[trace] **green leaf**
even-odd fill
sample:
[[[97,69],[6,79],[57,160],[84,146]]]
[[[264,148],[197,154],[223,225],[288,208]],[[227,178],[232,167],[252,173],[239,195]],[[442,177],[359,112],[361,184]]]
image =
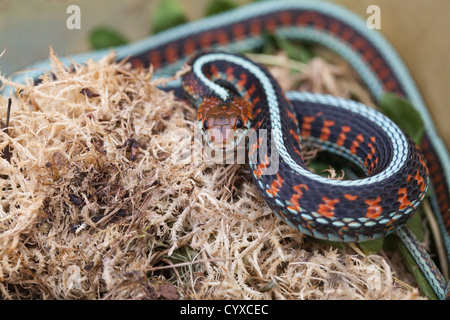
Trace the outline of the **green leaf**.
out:
[[[278,49],[277,40],[275,39],[275,35],[272,34],[268,32],[264,32],[262,35],[264,44],[262,48],[261,53],[266,54],[272,54]]]
[[[411,137],[416,144],[420,144],[420,143],[424,129],[424,123],[422,118],[420,114],[409,101],[395,94],[389,93],[385,93],[381,98],[379,102],[379,106],[382,111]]]
[[[164,0],[160,1],[151,15],[152,27],[152,32],[157,33],[184,23],[188,21],[182,8],[178,2],[171,0]]]
[[[325,162],[314,159],[308,164],[308,168],[318,175],[325,177],[327,177],[331,174],[327,171],[330,167],[330,164]]]
[[[408,229],[417,237],[420,242],[424,241],[425,236],[425,232],[423,227],[422,224],[421,213],[421,209],[419,209],[411,218],[408,222],[407,225]]]
[[[315,173],[321,176],[328,178],[331,174],[330,169],[330,165],[334,170],[337,178],[342,179],[342,173],[344,173],[343,180],[353,179],[357,179],[361,177],[365,176],[363,172],[353,164],[343,157],[333,153],[326,151],[322,151],[317,154],[315,158],[311,160],[308,164],[308,168]]]
[[[127,39],[117,31],[111,28],[103,26],[100,26],[90,31],[89,38],[90,46],[94,49],[99,49],[118,46],[118,45],[122,45],[128,43]]]
[[[383,246],[384,240],[384,238],[380,238],[372,240],[368,241],[360,242],[358,244],[362,251],[367,255],[375,254],[381,250]]]
[[[298,61],[305,63],[309,61],[313,57],[313,53],[311,51],[306,45],[302,44],[297,44],[283,38],[277,37],[275,35],[275,40],[277,45],[281,50],[285,51],[289,58]]]
[[[230,10],[237,7],[236,3],[230,0],[211,0],[206,10],[205,15],[206,16],[214,15],[223,12]]]

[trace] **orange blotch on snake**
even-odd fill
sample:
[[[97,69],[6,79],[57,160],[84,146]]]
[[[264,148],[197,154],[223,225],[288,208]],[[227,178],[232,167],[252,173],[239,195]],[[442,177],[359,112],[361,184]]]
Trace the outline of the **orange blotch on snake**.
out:
[[[340,202],[340,199],[330,199],[326,197],[322,197],[322,201],[323,201],[319,206],[317,212],[318,213],[323,216],[330,218],[334,216],[334,213],[335,205]]]
[[[366,200],[365,202],[368,206],[367,212],[366,213],[366,217],[370,219],[375,219],[379,217],[383,211],[381,206],[379,204],[381,201],[381,197],[378,197],[374,200]]]
[[[274,180],[271,185],[269,189],[266,189],[267,194],[272,197],[274,197],[278,195],[278,193],[282,186],[284,182],[284,180],[278,172],[277,177],[278,178]]]

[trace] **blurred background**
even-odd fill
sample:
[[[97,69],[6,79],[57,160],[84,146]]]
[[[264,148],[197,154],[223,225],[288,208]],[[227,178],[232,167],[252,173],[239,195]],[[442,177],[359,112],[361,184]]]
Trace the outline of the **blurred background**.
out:
[[[51,45],[59,56],[89,51],[99,44],[96,35],[114,30],[115,41],[119,43],[126,41],[131,42],[147,37],[154,31],[154,23],[157,18],[156,12],[161,9],[161,0],[33,0],[0,0],[0,51],[6,49],[0,60],[0,73],[8,76],[36,61],[47,58]],[[401,55],[416,81],[429,108],[436,124],[446,144],[450,146],[450,104],[450,61],[448,52],[450,51],[450,0],[333,0],[365,18],[369,16],[366,12],[368,6],[375,4],[381,8],[381,31]],[[170,0],[182,8],[185,20],[195,20],[214,10],[210,5],[211,0]],[[81,28],[70,30],[65,23],[71,14],[66,12],[70,5],[79,5],[81,16]],[[243,5],[251,0],[227,0],[237,5]]]

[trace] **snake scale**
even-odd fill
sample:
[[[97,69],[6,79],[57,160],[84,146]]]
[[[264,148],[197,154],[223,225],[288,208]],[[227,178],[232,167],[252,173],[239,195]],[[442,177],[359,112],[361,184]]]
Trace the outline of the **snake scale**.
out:
[[[449,210],[450,156],[437,131],[422,97],[401,58],[380,33],[367,28],[365,21],[340,6],[322,1],[266,1],[247,5],[228,12],[183,25],[160,33],[135,43],[115,48],[118,59],[129,57],[134,67],[154,65],[155,76],[165,77],[173,75],[187,60],[193,69],[183,77],[182,85],[191,102],[199,107],[199,124],[205,134],[215,128],[220,136],[209,135],[207,139],[219,140],[227,134],[226,129],[240,130],[241,136],[248,130],[266,130],[268,143],[265,156],[259,156],[250,166],[254,181],[265,201],[281,219],[308,235],[319,238],[340,241],[364,241],[396,232],[411,253],[438,297],[442,299],[449,298],[449,287],[446,281],[425,250],[404,225],[427,194],[438,223],[450,260],[450,214]],[[295,92],[283,92],[267,70],[238,53],[263,47],[268,32],[284,39],[311,42],[325,46],[347,60],[363,81],[375,99],[379,99],[387,91],[409,99],[425,121],[425,131],[419,148],[390,120],[380,113],[357,102],[327,95]],[[299,144],[300,136],[318,143],[324,149],[348,159],[362,170],[367,176],[354,180],[331,180],[312,174],[304,164]],[[49,67],[49,61],[43,61],[30,66],[31,71],[17,76],[14,81],[23,81],[27,76],[36,79]],[[89,59],[98,59],[107,54],[109,50],[100,50],[70,57],[72,61],[81,63]],[[248,152],[257,154],[262,143],[258,139],[248,145]],[[278,159],[277,170],[269,175],[266,170]],[[233,144],[238,142],[240,135],[228,136]],[[176,82],[170,85],[178,91],[180,83]]]

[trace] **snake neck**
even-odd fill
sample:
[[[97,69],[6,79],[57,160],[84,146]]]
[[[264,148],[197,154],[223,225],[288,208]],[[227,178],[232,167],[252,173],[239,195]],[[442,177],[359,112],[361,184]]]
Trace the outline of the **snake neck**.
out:
[[[189,63],[192,67],[191,71],[182,78],[182,85],[190,101],[199,108],[197,120],[201,121],[203,132],[205,128],[203,124],[206,119],[210,129],[212,122],[208,120],[208,115],[216,119],[219,112],[214,107],[222,108],[229,120],[219,120],[236,125],[241,118],[245,128],[257,131],[263,129],[268,131],[268,138],[273,128],[271,122],[273,115],[284,118],[288,122],[284,128],[278,128],[283,131],[286,127],[295,128],[299,126],[292,107],[276,81],[265,68],[240,55],[221,52],[209,52],[194,56]],[[294,137],[290,134],[286,136],[285,144],[299,146],[300,139],[297,130]],[[210,109],[214,111],[209,113]]]

